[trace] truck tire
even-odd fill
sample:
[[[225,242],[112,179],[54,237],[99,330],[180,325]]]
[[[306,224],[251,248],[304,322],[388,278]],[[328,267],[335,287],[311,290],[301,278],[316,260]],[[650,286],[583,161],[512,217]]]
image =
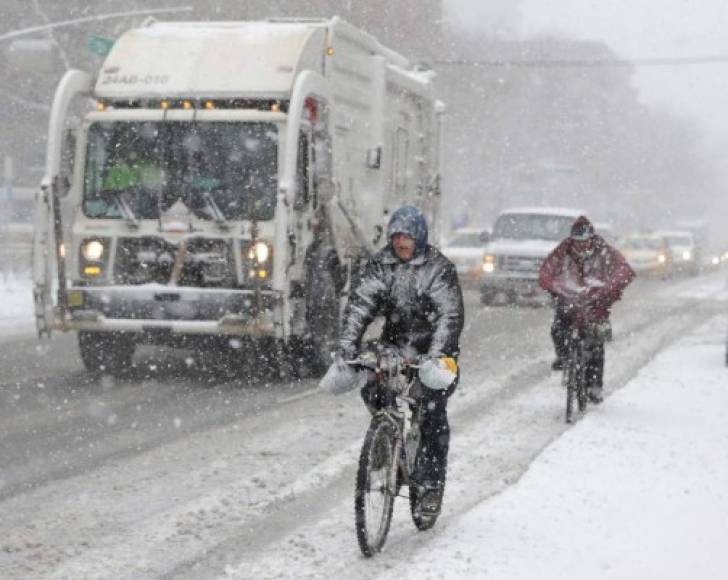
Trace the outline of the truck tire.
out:
[[[308,373],[317,376],[323,375],[331,362],[331,355],[335,350],[339,335],[340,323],[340,296],[341,282],[338,270],[338,258],[334,259],[331,253],[324,256],[317,256],[309,260],[306,293],[306,308],[307,334],[303,342],[303,362],[308,368]]]
[[[79,331],[78,338],[80,354],[83,364],[88,371],[94,373],[107,373],[117,377],[130,368],[135,348],[135,343],[131,335],[118,332],[105,332]]]

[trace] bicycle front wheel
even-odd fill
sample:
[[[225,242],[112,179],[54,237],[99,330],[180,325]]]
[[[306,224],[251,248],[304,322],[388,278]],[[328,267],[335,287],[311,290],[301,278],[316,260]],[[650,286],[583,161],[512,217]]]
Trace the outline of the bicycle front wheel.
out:
[[[393,425],[384,418],[378,417],[373,419],[364,441],[361,451],[356,481],[355,504],[355,517],[357,538],[361,551],[366,557],[370,557],[381,550],[386,540],[392,517],[394,499],[396,494],[396,472],[397,464],[395,452],[396,434]]]

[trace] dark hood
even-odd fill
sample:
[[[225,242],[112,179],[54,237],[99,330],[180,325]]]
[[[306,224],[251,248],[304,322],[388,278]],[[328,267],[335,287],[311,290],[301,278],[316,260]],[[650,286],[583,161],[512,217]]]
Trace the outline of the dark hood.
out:
[[[428,240],[428,228],[426,218],[420,209],[414,206],[409,205],[405,205],[396,210],[392,215],[389,222],[387,230],[387,238],[390,244],[392,236],[397,233],[402,233],[412,236],[415,240],[416,248],[415,253],[419,254],[425,251]]]

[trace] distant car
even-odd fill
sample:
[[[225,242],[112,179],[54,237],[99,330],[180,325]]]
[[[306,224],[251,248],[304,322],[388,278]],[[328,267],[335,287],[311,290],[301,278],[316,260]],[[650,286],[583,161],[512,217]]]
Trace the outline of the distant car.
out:
[[[672,254],[664,237],[660,235],[649,233],[651,234],[636,234],[626,237],[620,245],[620,250],[632,268],[639,274],[655,276],[665,279],[671,277],[673,272]]]
[[[694,276],[698,274],[700,269],[700,254],[696,245],[693,234],[688,231],[662,231],[657,233],[664,238],[671,252],[673,269],[676,272],[686,273]]]
[[[490,240],[486,246],[482,264],[483,274],[481,278],[481,303],[485,305],[493,303],[499,295],[505,295],[510,302],[514,302],[519,298],[532,298],[547,297],[546,293],[538,286],[538,278],[541,265],[550,252],[564,239],[570,235],[571,227],[578,216],[587,214],[582,210],[565,208],[535,207],[510,208],[501,212],[496,220]]]
[[[485,242],[489,234],[488,229],[462,228],[454,231],[450,237],[441,248],[442,253],[453,262],[457,270],[460,281],[464,283],[477,283],[481,277]]]

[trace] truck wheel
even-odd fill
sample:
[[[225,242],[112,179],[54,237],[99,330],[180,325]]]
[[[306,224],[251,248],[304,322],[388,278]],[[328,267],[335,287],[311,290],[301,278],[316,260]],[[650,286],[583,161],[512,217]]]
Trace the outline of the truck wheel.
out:
[[[88,371],[94,373],[107,373],[117,377],[130,368],[135,348],[134,340],[130,335],[117,332],[103,332],[79,331],[78,337],[80,353],[83,364]]]
[[[310,335],[307,342],[308,350],[307,362],[310,370],[316,376],[323,375],[331,362],[331,353],[335,351],[339,333],[339,298],[331,284],[328,288],[320,285],[320,292],[313,295],[318,297],[319,304],[314,308],[309,317],[309,325]]]

